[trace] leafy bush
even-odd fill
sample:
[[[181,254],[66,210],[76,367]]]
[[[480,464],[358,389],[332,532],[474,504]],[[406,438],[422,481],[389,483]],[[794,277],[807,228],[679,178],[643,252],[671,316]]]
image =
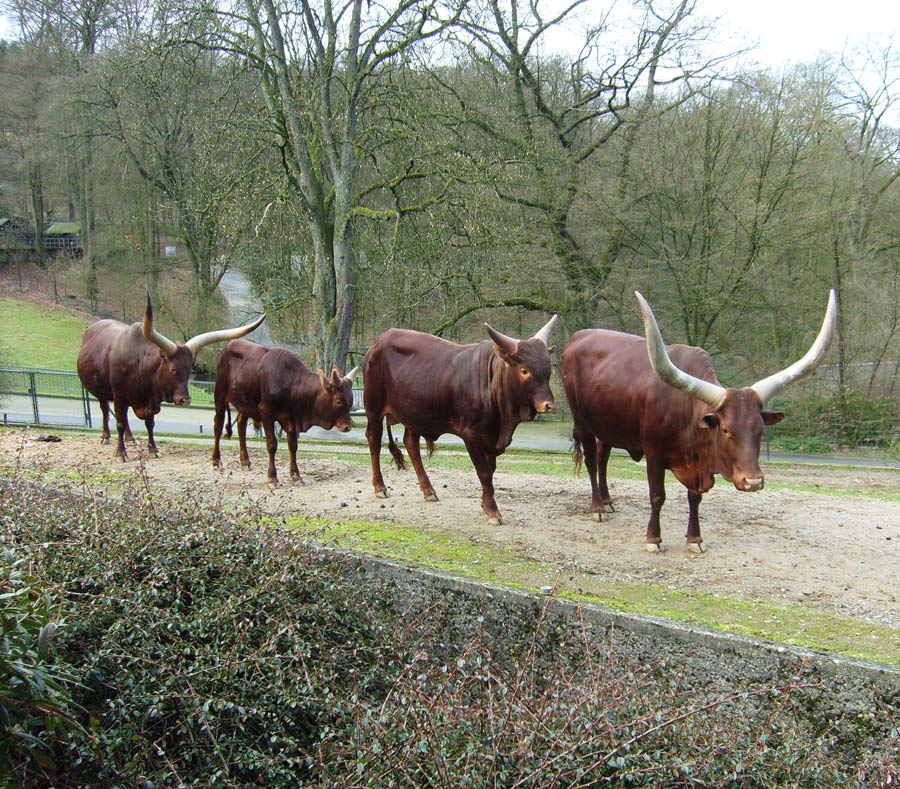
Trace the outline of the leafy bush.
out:
[[[774,429],[766,431],[771,444],[787,450],[816,453],[831,451],[837,447],[894,447],[899,443],[900,404],[895,398],[881,397],[870,399],[858,391],[846,390],[845,392],[826,396],[816,396],[789,401],[782,406],[788,417]]]
[[[62,622],[59,616],[59,605],[50,593],[41,590],[38,580],[27,575],[24,569],[25,558],[16,558],[12,551],[6,550],[0,558],[0,785],[10,785],[16,777],[27,775],[40,775],[54,769],[49,755],[53,744],[64,739],[73,724],[66,672],[51,659],[50,643],[54,633]]]
[[[68,625],[60,634],[59,653],[80,679],[75,694],[84,728],[68,743],[57,740],[55,786],[447,786],[577,787],[617,781],[623,785],[876,785],[897,774],[897,749],[887,736],[898,712],[888,706],[858,731],[845,732],[839,724],[812,712],[815,692],[798,679],[742,687],[684,682],[684,668],[663,658],[622,655],[592,641],[580,626],[525,619],[481,624],[444,604],[422,598],[402,603],[385,587],[360,580],[349,563],[302,544],[299,539],[245,514],[245,526],[190,491],[164,502],[139,482],[113,502],[91,492],[51,494],[17,479],[4,485],[0,477],[0,525],[7,540],[32,547],[47,582],[64,586]]]

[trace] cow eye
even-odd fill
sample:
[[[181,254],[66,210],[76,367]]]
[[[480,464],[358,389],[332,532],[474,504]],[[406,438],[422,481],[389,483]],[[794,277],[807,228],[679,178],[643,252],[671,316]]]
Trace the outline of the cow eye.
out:
[[[526,368],[522,367],[520,370],[520,374],[524,377],[528,377],[530,375],[530,371]]]

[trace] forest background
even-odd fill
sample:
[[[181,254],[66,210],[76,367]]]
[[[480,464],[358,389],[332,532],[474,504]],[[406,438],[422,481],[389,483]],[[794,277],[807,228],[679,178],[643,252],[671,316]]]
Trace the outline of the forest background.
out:
[[[641,289],[656,310],[666,339],[704,346],[714,355],[722,382],[742,386],[800,357],[819,329],[829,287],[837,290],[841,307],[836,344],[814,384],[820,401],[813,418],[827,412],[846,434],[865,418],[870,441],[896,441],[900,408],[900,125],[897,121],[900,53],[889,39],[779,71],[737,69],[734,51],[723,55],[715,21],[702,16],[692,0],[636,0],[624,16],[599,2],[527,3],[477,0],[374,2],[317,0],[204,3],[139,0],[1,0],[18,36],[0,48],[0,217],[23,218],[36,242],[29,253],[43,269],[72,276],[96,315],[109,288],[131,292],[126,319],[137,319],[145,290],[153,295],[163,327],[173,336],[189,337],[223,319],[218,285],[229,267],[238,267],[252,283],[276,341],[298,344],[310,365],[348,369],[383,329],[403,325],[466,342],[482,339],[484,320],[510,335],[528,336],[558,312],[557,354],[571,333],[586,326],[641,331],[633,290]],[[53,220],[78,222],[83,247],[78,257],[55,254],[40,241]],[[15,266],[17,251],[0,248],[0,265]]]

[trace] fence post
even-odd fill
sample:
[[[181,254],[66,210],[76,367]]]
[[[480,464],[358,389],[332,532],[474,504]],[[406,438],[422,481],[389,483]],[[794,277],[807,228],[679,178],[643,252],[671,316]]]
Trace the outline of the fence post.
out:
[[[34,424],[39,425],[40,419],[35,374],[32,370],[29,374],[29,380],[30,384],[29,391],[31,395],[33,410]]]
[[[92,428],[92,421],[90,403],[90,395],[86,389],[82,385],[82,397],[84,409],[85,423],[88,428]]]

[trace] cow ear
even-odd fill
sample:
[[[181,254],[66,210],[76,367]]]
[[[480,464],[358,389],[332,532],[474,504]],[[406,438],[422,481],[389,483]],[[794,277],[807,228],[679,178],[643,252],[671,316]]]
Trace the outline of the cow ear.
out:
[[[323,389],[327,389],[327,382],[328,380],[324,372],[321,368],[317,368],[317,374],[320,380]]]
[[[331,375],[331,381],[330,381],[332,388],[341,388],[342,384],[342,377],[337,367],[333,367]]]
[[[549,354],[553,354],[555,351],[556,347],[554,344],[553,346],[549,346],[548,349],[547,348]]]
[[[704,428],[715,429],[719,427],[719,419],[716,413],[709,413],[702,416],[700,427]]]
[[[785,414],[782,412],[766,411],[762,411],[761,414],[764,424],[770,426],[777,424],[785,418]]]

